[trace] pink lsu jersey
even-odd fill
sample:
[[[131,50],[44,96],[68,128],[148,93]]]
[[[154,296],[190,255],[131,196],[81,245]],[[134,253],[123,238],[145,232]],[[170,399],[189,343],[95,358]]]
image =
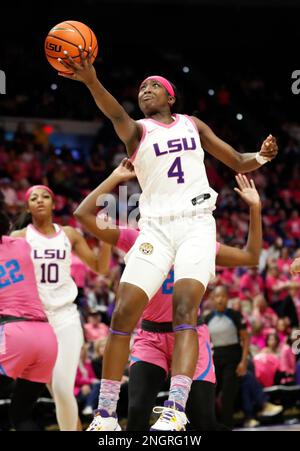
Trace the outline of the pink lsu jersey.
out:
[[[38,291],[36,282],[35,273],[31,257],[31,248],[25,239],[3,236],[0,245],[0,315],[8,315],[27,318],[38,321],[45,321],[46,317]]]
[[[143,313],[142,318],[143,319],[154,322],[172,322],[172,300],[174,280],[174,270],[171,269],[162,286],[152,298],[149,302]],[[128,228],[120,228],[120,235],[116,247],[117,247],[125,252],[129,251],[135,242],[139,234],[139,230]],[[216,248],[216,255],[219,251],[220,243],[217,243]]]

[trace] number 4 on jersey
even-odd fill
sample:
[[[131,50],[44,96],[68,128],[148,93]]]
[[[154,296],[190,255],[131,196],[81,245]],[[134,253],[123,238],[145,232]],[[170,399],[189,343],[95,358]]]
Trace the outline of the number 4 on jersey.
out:
[[[177,177],[177,183],[184,183],[184,173],[182,169],[180,157],[177,157],[172,164],[168,172],[168,177]]]

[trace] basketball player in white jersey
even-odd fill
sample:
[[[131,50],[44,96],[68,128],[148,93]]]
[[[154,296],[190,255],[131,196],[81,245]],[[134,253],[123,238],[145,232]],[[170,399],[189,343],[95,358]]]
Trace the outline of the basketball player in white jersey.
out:
[[[258,153],[240,154],[216,136],[209,127],[197,118],[172,113],[177,98],[174,86],[164,77],[152,76],[145,79],[140,85],[138,97],[139,106],[146,119],[134,121],[111,94],[106,90],[98,79],[90,60],[91,49],[86,59],[80,46],[81,64],[74,62],[67,52],[65,60],[58,59],[72,75],[61,73],[63,77],[81,81],[88,87],[98,107],[111,121],[119,138],[123,141],[133,164],[142,192],[139,205],[141,214],[140,227],[141,233],[126,257],[126,267],[122,276],[117,296],[117,306],[112,317],[111,332],[105,349],[98,414],[93,421],[93,430],[117,430],[116,406],[119,395],[121,377],[128,358],[130,336],[148,301],[159,289],[172,265],[174,266],[173,324],[175,336],[171,383],[169,397],[158,420],[153,426],[153,430],[184,430],[186,422],[185,408],[198,356],[196,325],[198,308],[207,285],[215,270],[215,224],[212,213],[217,195],[209,186],[204,165],[204,149],[237,172],[244,173],[254,170],[275,157],[278,149],[275,138],[269,135]]]
[[[71,276],[71,255],[72,251],[95,272],[102,274],[106,272],[108,268],[110,253],[109,246],[104,244],[98,258],[92,251],[82,235],[70,226],[61,227],[52,222],[52,212],[55,207],[53,191],[48,187],[43,185],[30,187],[26,194],[27,207],[30,214],[32,223],[22,230],[14,231],[12,235],[18,237],[24,237],[31,246],[36,278],[40,297],[43,303],[47,317],[56,334],[58,342],[58,356],[54,367],[50,389],[55,401],[57,419],[60,429],[66,431],[74,431],[81,427],[78,423],[78,407],[74,392],[75,377],[79,361],[81,348],[83,344],[83,334],[78,310],[74,301],[77,295],[77,288]]]

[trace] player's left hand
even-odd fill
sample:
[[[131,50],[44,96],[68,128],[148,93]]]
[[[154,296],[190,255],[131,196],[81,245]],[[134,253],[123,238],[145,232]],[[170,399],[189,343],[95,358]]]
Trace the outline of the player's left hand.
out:
[[[259,155],[269,160],[270,161],[276,157],[278,152],[278,147],[277,142],[275,137],[274,137],[270,134],[263,142],[263,143],[259,152]]]
[[[123,182],[128,181],[136,177],[134,170],[134,167],[131,162],[129,158],[124,158],[119,165],[113,172],[113,174],[119,178]]]
[[[250,207],[256,206],[260,206],[260,202],[261,203],[259,194],[252,179],[249,181],[246,175],[240,174],[236,175],[235,177],[239,188],[234,188],[234,189],[239,195],[248,205]]]

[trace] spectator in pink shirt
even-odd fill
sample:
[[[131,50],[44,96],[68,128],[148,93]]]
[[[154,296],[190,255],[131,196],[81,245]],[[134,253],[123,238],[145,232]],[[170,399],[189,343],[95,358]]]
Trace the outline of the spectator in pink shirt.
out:
[[[239,292],[239,279],[237,276],[234,268],[225,268],[217,267],[217,285],[221,285],[226,286],[228,290],[229,296],[231,298],[238,296]]]
[[[267,336],[266,344],[268,345],[262,351],[255,356],[253,360],[255,368],[255,374],[257,379],[265,388],[276,384],[289,384],[294,382],[296,370],[296,362],[295,355],[290,345],[290,340],[286,343],[280,345],[280,340],[277,333],[272,333]]]
[[[275,380],[276,374],[280,369],[279,349],[279,338],[276,333],[272,333],[267,336],[266,342],[267,346],[253,358],[253,361],[255,369],[255,375],[258,381],[265,387],[269,387],[275,384]]]
[[[279,318],[277,324],[276,331],[280,341],[280,344],[282,344],[286,343],[290,333],[289,320],[286,318]]]
[[[289,280],[288,276],[284,274],[279,274],[279,271],[276,265],[271,267],[270,272],[267,276],[266,281],[266,287],[268,288],[269,296],[269,300],[273,309],[281,319],[287,317],[293,327],[297,327],[298,323],[296,308],[292,298],[289,294],[289,290],[293,285],[299,289],[300,283],[296,280]]]
[[[251,300],[257,295],[263,292],[264,288],[264,282],[262,277],[258,273],[257,268],[249,268],[245,274],[241,277],[240,282],[240,289],[239,296],[241,300]]]
[[[284,384],[288,384],[293,383],[295,382],[296,368],[296,357],[290,345],[290,338],[289,340],[288,338],[287,343],[282,344],[281,349],[279,360],[280,362],[280,370],[283,374],[282,373],[281,383]]]
[[[280,274],[279,269],[277,264],[272,264],[269,269],[267,273],[266,280],[266,285],[268,301],[276,311],[280,306],[275,303],[283,300],[287,296],[289,287],[290,287],[290,282],[288,277],[284,274]]]
[[[100,313],[100,312],[95,311],[97,312],[90,312],[88,316],[88,321],[84,326],[85,339],[89,342],[94,342],[100,339],[106,338],[108,335],[109,331],[109,327],[105,324],[102,321],[102,317]]]
[[[256,296],[253,301],[253,306],[252,319],[256,320],[260,320],[262,322],[264,330],[266,329],[275,328],[277,324],[278,318],[278,317],[274,311],[271,307],[268,307],[265,297],[261,294],[257,296]]]
[[[300,219],[298,211],[296,209],[292,211],[291,218],[287,223],[287,228],[286,226],[287,232],[289,232],[292,236],[293,237],[299,239],[300,237]]]
[[[8,177],[7,177],[0,179],[0,189],[2,192],[4,196],[4,200],[6,205],[7,210],[12,213],[16,213],[16,208],[18,204],[18,200],[17,196],[16,191],[12,182]]]
[[[279,270],[281,274],[289,275],[289,269],[292,262],[292,258],[290,257],[290,253],[289,248],[285,247],[283,247],[281,251],[281,253],[280,257],[277,261],[277,263]]]
[[[263,332],[263,322],[258,318],[254,319],[252,324],[251,331],[251,337],[250,342],[251,352],[253,355],[258,353],[260,351],[265,347],[265,335]]]

